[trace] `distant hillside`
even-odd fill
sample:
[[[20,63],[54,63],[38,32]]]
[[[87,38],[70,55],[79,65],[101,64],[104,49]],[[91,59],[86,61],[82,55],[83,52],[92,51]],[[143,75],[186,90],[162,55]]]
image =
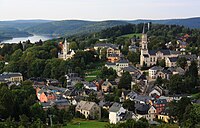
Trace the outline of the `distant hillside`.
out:
[[[7,28],[16,28],[20,30],[23,30],[29,27],[37,26],[38,25],[44,23],[53,22],[50,20],[16,20],[14,21],[0,21],[0,27]]]
[[[174,24],[178,25],[182,25],[186,27],[193,28],[200,28],[200,17],[196,17],[196,18],[180,19],[175,19],[159,20],[136,20],[129,21],[127,22],[135,24],[149,22],[160,24],[166,24],[170,25]]]
[[[6,28],[0,27],[0,42],[4,40],[11,39],[15,37],[25,37],[33,35],[28,33],[28,32],[17,30],[19,29],[13,28]]]
[[[124,25],[129,23],[125,21],[100,21],[102,22],[91,21],[73,20],[64,20],[62,21],[58,21],[46,23],[41,24],[37,26],[31,27],[24,30],[30,33],[40,34],[53,35],[68,35],[79,34],[95,32],[100,31],[107,28],[116,26],[120,25]]]
[[[171,24],[182,25],[186,27],[193,28],[200,28],[200,17],[196,17],[198,18],[178,19],[157,20],[130,20],[128,21],[124,20],[120,20],[100,21],[93,21],[73,20],[64,20],[60,21],[44,20],[26,20],[6,21],[0,21],[0,40],[2,40],[15,37],[21,37],[31,35],[28,33],[46,35],[64,36],[68,36],[76,34],[85,34],[94,32],[98,32],[107,28],[108,28],[121,25],[132,24],[136,24],[140,23],[149,22],[160,24]]]

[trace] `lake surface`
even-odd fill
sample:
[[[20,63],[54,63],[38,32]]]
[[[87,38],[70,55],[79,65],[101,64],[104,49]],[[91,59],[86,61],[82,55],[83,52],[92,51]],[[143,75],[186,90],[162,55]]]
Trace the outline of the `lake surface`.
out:
[[[5,40],[0,43],[19,43],[21,40],[21,42],[29,40],[32,42],[30,43],[34,43],[40,40],[40,38],[43,42],[44,41],[55,38],[57,37],[45,36],[38,35],[34,35],[29,37],[24,37],[14,38],[9,40]]]

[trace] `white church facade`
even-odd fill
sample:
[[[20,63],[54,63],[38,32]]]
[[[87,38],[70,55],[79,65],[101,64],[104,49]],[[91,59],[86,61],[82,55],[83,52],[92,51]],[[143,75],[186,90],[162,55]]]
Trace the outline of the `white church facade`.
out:
[[[67,42],[66,38],[63,45],[62,44],[62,49],[60,53],[58,53],[58,58],[65,60],[70,59],[75,55],[75,51],[70,49],[70,45],[69,47],[70,43],[68,42]]]

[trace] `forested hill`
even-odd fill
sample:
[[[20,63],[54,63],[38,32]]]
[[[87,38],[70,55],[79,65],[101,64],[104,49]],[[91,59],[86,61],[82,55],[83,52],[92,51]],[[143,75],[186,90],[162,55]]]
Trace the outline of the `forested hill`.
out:
[[[160,20],[134,20],[130,21],[120,20],[102,21],[91,21],[73,20],[67,20],[50,22],[38,25],[38,26],[31,27],[25,30],[26,31],[32,33],[40,34],[55,35],[68,35],[79,34],[95,32],[100,31],[104,29],[120,25],[123,25],[131,23],[132,24],[136,24],[140,23],[149,22],[161,24],[166,24],[171,25],[173,24],[178,25],[182,25],[186,27],[193,28],[200,28],[200,18],[190,18],[188,19],[178,19]]]
[[[47,23],[41,24],[37,26],[31,27],[25,30],[26,31],[32,33],[40,34],[51,35],[65,35],[69,36],[70,35],[88,33],[100,31],[107,28],[115,26],[128,24],[128,22],[124,21],[98,21],[100,22],[91,21],[73,20],[64,20],[62,21],[58,21]]]
[[[175,19],[159,20],[135,20],[129,21],[127,22],[135,24],[142,23],[150,22],[160,24],[175,25],[173,24],[178,25],[182,25],[186,27],[193,28],[200,28],[200,17],[198,17],[194,18],[180,19]]]
[[[20,37],[27,36],[31,33],[32,34],[49,35],[70,36],[76,34],[80,34],[78,35],[96,32],[100,32],[102,30],[116,26],[123,25],[132,24],[136,24],[140,23],[149,22],[160,24],[165,24],[172,25],[170,24],[182,25],[186,27],[193,28],[200,28],[200,18],[189,18],[187,19],[179,19],[159,20],[119,20],[99,21],[93,21],[73,20],[52,21],[50,20],[27,20],[7,21],[0,21],[0,41],[2,40],[9,39],[15,37]]]

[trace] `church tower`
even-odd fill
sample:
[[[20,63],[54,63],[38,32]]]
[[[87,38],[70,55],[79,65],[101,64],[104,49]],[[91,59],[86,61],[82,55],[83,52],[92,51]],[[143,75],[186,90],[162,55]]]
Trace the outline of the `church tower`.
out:
[[[145,32],[145,23],[143,27],[142,38],[140,43],[141,45],[141,49],[140,62],[140,66],[144,66],[145,61],[147,61],[145,57],[146,56],[148,55],[148,45],[147,34]]]
[[[69,44],[65,38],[65,41],[63,47],[63,54],[64,56],[67,55],[70,50],[69,49]]]
[[[144,23],[142,36],[141,43],[141,47],[142,45],[141,50],[141,54],[148,54],[148,45],[147,34],[145,32],[145,25]]]

